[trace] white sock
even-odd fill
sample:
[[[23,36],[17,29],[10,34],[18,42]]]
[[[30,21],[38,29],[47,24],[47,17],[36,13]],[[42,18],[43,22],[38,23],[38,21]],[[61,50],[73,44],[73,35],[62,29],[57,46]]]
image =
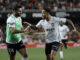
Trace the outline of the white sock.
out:
[[[22,57],[22,60],[29,60],[26,58]]]
[[[60,51],[60,58],[63,59],[63,51]]]

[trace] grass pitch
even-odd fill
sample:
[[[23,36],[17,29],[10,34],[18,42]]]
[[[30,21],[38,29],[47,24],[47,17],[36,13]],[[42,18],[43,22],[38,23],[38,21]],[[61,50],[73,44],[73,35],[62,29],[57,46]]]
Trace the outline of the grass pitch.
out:
[[[26,49],[28,50],[28,56],[29,54],[28,59],[29,60],[46,60],[45,51],[45,49],[43,48],[30,48]],[[63,48],[64,58],[64,60],[80,60],[80,47],[69,47],[67,50]],[[0,60],[9,60],[9,56],[7,50],[3,49],[1,49],[0,52]],[[16,60],[21,60],[21,56],[17,51],[16,56]],[[60,60],[59,54],[59,50],[56,56],[56,59],[54,60]]]

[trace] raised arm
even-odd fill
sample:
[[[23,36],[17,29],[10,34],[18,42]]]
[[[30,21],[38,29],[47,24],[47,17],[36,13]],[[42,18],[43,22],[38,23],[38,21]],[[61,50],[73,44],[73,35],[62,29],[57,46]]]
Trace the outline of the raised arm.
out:
[[[30,29],[32,29],[36,30],[40,28],[36,27],[36,25],[33,25],[27,22],[24,22],[22,23],[26,24],[32,28]]]
[[[28,30],[30,26],[26,26],[28,27],[25,29],[20,30],[16,30],[15,27],[10,27],[11,33],[15,34],[18,33],[23,33],[28,31],[26,30]]]
[[[73,28],[75,32],[76,30],[76,29],[72,21],[68,19],[66,19],[66,23],[67,21]]]

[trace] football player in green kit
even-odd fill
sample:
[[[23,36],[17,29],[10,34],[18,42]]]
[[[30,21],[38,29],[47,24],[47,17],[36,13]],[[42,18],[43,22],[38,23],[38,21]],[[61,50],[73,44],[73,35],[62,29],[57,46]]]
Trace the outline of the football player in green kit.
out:
[[[6,39],[7,49],[10,57],[9,60],[15,60],[15,55],[17,50],[22,56],[22,60],[28,60],[27,57],[28,56],[27,53],[26,49],[22,41],[21,37],[21,33],[22,33],[26,32],[29,28],[29,26],[25,29],[23,31],[22,26],[22,20],[20,16],[21,16],[22,12],[22,7],[19,5],[18,5],[14,7],[13,10],[13,14],[10,16],[8,18],[6,24],[7,22],[6,31]]]

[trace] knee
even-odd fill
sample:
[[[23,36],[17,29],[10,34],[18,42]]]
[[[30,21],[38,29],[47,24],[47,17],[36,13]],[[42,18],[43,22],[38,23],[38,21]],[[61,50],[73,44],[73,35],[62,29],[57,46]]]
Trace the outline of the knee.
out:
[[[55,57],[57,52],[55,50],[53,53],[52,51],[52,56]]]
[[[49,54],[45,56],[50,57],[51,57],[51,54]]]
[[[51,58],[51,54],[47,55],[46,56],[47,60],[50,60]]]
[[[27,58],[28,56],[28,54],[24,54],[23,57]]]

